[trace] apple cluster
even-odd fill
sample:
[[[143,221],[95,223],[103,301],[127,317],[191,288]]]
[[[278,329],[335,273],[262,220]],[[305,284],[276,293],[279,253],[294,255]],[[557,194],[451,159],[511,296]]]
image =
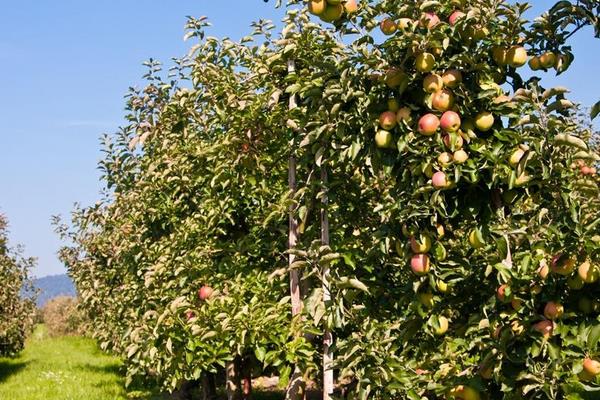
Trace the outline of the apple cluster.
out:
[[[319,17],[324,22],[332,23],[341,19],[345,15],[349,16],[358,10],[358,0],[308,0],[308,9],[310,13]]]

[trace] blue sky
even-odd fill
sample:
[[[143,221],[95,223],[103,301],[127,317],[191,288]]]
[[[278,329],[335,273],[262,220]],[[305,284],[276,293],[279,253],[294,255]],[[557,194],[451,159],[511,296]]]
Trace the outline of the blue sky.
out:
[[[144,70],[140,63],[151,57],[167,62],[172,57],[184,54],[189,45],[182,41],[185,15],[208,16],[213,24],[210,35],[240,38],[249,32],[249,24],[258,18],[279,19],[280,12],[274,10],[273,1],[265,3],[261,0],[210,1],[206,0],[109,0],[99,1],[67,0],[0,0],[0,211],[9,217],[12,242],[24,244],[27,255],[39,257],[39,265],[34,274],[40,276],[65,272],[55,254],[60,244],[50,225],[50,215],[68,215],[74,203],[91,204],[97,199],[101,185],[96,167],[100,156],[99,136],[105,132],[112,132],[121,124],[124,104],[123,97],[128,87],[139,83]],[[573,88],[572,98],[589,106],[600,97],[600,85],[597,73],[600,62],[600,41],[588,30],[578,34],[573,41],[576,60],[573,69],[557,78],[550,77],[545,85],[560,84]],[[547,8],[555,2],[534,0],[535,10]]]

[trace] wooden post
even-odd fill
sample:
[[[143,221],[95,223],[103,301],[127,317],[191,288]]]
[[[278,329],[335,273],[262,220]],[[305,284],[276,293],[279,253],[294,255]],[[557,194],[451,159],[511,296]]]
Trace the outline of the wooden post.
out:
[[[293,400],[300,400],[305,399],[305,384],[302,372],[298,366],[295,367],[286,392],[286,399]],[[290,291],[292,311],[293,318],[302,312],[302,303],[300,286],[300,272],[297,270],[290,270]],[[296,247],[298,238],[298,222],[295,216],[296,208],[294,204],[290,204],[289,209],[289,222],[288,249],[293,249]],[[288,183],[291,196],[295,195],[297,189],[296,174],[296,159],[293,147],[289,158],[288,173]],[[289,110],[294,110],[297,106],[297,100],[295,95],[291,95],[289,99]],[[295,64],[294,60],[288,60],[288,74],[295,73]],[[290,266],[295,262],[295,256],[289,253],[288,264]]]
[[[323,346],[323,400],[329,400],[334,390],[334,376],[332,367],[333,355],[331,351],[331,347],[333,343],[333,335],[331,331],[326,328],[324,333]],[[323,193],[322,196],[321,219],[321,241],[323,246],[328,246],[330,243],[330,238],[328,214],[328,196],[327,192],[328,188],[328,175],[326,167],[322,165],[321,170],[321,180]],[[323,292],[323,301],[326,306],[331,299],[329,287],[330,265],[327,263],[322,266]]]

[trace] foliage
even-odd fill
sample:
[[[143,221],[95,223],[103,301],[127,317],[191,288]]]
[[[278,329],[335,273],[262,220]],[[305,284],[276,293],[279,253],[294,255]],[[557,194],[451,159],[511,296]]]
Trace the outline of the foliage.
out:
[[[280,373],[284,385],[295,365],[310,378],[319,380],[320,340],[326,329],[335,334],[336,369],[351,398],[580,398],[599,389],[597,378],[581,374],[584,358],[598,356],[599,309],[597,277],[600,259],[600,206],[597,175],[590,169],[599,159],[590,141],[592,130],[580,122],[564,88],[544,88],[539,76],[525,80],[519,72],[529,53],[560,74],[574,60],[567,46],[547,48],[539,34],[544,26],[522,19],[528,5],[489,1],[402,2],[388,0],[361,3],[357,13],[345,12],[330,25],[315,24],[302,3],[291,1],[283,30],[276,37],[269,22],[256,22],[253,34],[237,43],[205,36],[205,19],[189,19],[187,37],[198,40],[187,57],[175,63],[178,80],[162,81],[158,63],[149,62],[148,87],[128,95],[129,125],[107,140],[102,167],[107,190],[105,198],[93,207],[75,210],[72,229],[59,225],[59,231],[75,244],[61,251],[103,345],[127,358],[130,376],[153,376],[171,389],[206,372],[217,372],[235,359],[253,359],[255,374]],[[304,307],[301,317],[291,319],[286,286],[287,210],[290,205],[299,222],[300,237],[292,267],[302,272]],[[459,128],[420,134],[419,123],[423,115],[441,116],[450,109],[462,119]],[[429,93],[423,82],[457,69],[463,79]],[[287,189],[287,169],[290,156],[297,162],[297,192]],[[322,245],[320,212],[329,217],[331,244]],[[381,19],[398,25],[385,39],[378,31]],[[205,301],[196,294],[203,285],[215,290]],[[464,12],[452,23],[445,22],[458,8]],[[454,104],[438,104],[440,93],[452,99]],[[291,95],[299,99],[297,108],[288,107]],[[564,308],[564,314],[547,312],[548,307]],[[429,11],[442,19],[435,25]],[[333,299],[323,302],[324,289]],[[384,123],[391,111],[394,123]]]
[[[78,299],[66,296],[59,296],[49,301],[42,309],[43,322],[49,336],[83,335],[87,332],[86,321],[81,311],[78,307],[79,303]]]
[[[33,259],[23,258],[18,250],[13,250],[8,246],[7,229],[7,220],[0,214],[0,282],[3,282],[0,286],[0,356],[12,356],[22,350],[26,336],[31,330],[35,313],[35,298],[22,298],[23,292],[33,295],[33,291],[28,273],[35,263]]]

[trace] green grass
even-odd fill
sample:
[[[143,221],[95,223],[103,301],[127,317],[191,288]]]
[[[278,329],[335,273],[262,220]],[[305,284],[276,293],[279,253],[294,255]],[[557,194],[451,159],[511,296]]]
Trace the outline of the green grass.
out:
[[[44,326],[38,326],[19,357],[12,359],[0,358],[0,399],[25,400],[123,400],[132,398],[132,392],[129,396],[124,388],[124,380],[121,361],[101,352],[93,340],[79,337],[70,337],[48,338]],[[137,392],[136,399],[160,399],[160,396]]]

